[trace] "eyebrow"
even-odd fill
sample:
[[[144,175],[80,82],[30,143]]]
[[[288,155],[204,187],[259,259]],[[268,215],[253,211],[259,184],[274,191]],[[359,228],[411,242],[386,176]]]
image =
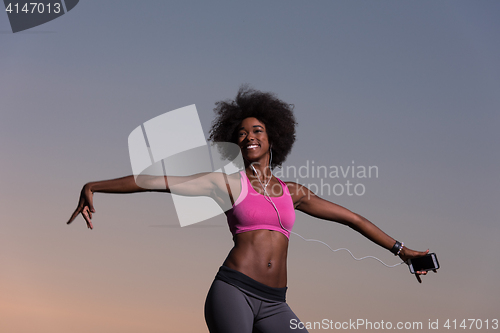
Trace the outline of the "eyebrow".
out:
[[[254,127],[259,127],[263,129],[264,129],[264,127],[260,125],[254,125],[251,127],[256,128]],[[242,127],[238,130],[240,130],[244,129],[244,127]]]

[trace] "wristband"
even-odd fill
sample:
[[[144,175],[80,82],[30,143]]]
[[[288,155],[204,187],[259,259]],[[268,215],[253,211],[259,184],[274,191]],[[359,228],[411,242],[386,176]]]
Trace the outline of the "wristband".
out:
[[[396,242],[393,246],[390,251],[396,256],[401,252],[403,245],[403,244],[398,241],[396,241]]]
[[[400,247],[397,253],[396,254],[398,257],[401,252],[404,246],[404,242],[402,242]]]

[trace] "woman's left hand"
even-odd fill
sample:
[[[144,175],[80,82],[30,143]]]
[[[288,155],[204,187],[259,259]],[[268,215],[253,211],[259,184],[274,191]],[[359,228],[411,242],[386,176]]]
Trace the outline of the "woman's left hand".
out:
[[[408,259],[411,259],[421,257],[426,255],[430,252],[427,250],[423,252],[419,251],[415,251],[405,247],[404,246],[399,255],[399,256],[404,262],[408,264]],[[422,282],[420,276],[421,275],[425,275],[429,272],[425,271],[416,271],[415,275],[419,283],[421,283]],[[436,273],[437,273],[437,270],[432,270]]]

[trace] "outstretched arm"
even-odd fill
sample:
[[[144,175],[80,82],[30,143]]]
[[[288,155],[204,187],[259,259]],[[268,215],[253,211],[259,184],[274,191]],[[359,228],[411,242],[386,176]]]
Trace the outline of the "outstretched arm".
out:
[[[210,196],[217,192],[216,190],[223,185],[220,180],[222,177],[214,173],[203,173],[194,175],[182,177],[172,176],[165,177],[161,176],[139,176],[136,181],[135,176],[128,176],[120,178],[108,180],[92,182],[85,184],[81,191],[78,205],[66,224],[69,224],[81,213],[86,222],[89,229],[94,229],[91,221],[92,215],[95,211],[93,204],[93,195],[95,192],[108,193],[133,193],[150,191],[165,192],[172,193],[174,190],[176,194],[191,196]],[[141,186],[137,185],[138,182]]]
[[[367,219],[343,207],[323,199],[319,197],[302,185],[291,183],[287,183],[296,209],[315,217],[344,224],[357,231],[375,243],[389,250],[391,250],[397,241],[388,235]],[[426,255],[430,251],[415,251],[403,246],[398,256],[405,262],[410,259]],[[419,275],[424,275],[428,272],[417,272],[416,276],[418,281],[421,282]]]

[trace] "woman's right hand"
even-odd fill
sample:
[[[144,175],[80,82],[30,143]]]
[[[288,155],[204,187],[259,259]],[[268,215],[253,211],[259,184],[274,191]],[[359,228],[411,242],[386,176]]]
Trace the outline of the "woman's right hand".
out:
[[[428,254],[429,253],[429,249],[425,251],[421,252],[422,251],[416,251],[406,248],[408,247],[403,247],[399,255],[399,256],[404,262],[408,264],[408,260],[424,256]],[[419,283],[423,283],[420,277],[420,275],[425,275],[429,272],[425,271],[416,271],[415,274],[416,278]],[[433,270],[434,273],[437,273],[437,270]]]
[[[76,209],[69,220],[68,220],[67,224],[69,224],[76,218],[78,214],[82,214],[82,215],[86,222],[88,228],[93,229],[93,226],[91,221],[93,212],[95,214],[95,210],[93,206],[93,192],[89,183],[82,188],[78,205]]]

